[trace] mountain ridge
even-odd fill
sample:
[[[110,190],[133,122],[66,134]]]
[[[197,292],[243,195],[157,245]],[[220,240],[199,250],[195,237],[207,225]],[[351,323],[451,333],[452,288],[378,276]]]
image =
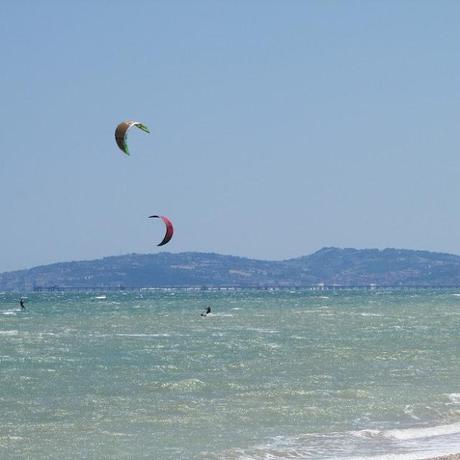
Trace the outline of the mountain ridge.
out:
[[[325,247],[309,255],[277,261],[263,260],[237,256],[198,252],[143,254],[129,254],[90,260],[61,262],[33,267],[28,269],[0,273],[0,291],[25,291],[56,288],[76,289],[99,288],[187,287],[303,287],[321,284],[347,287],[356,286],[460,286],[460,256],[448,253],[390,248],[382,249],[364,249]]]

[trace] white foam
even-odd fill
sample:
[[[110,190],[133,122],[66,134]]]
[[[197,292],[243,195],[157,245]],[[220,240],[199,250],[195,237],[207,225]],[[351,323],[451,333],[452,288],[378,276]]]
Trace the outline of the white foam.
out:
[[[304,460],[316,459],[331,460],[420,460],[453,454],[460,452],[460,422],[454,424],[414,428],[382,430],[374,429],[346,432],[334,432],[327,434],[314,433],[295,436],[278,436],[270,439],[262,445],[256,445],[247,449],[234,449],[225,452],[218,457],[224,460],[287,460],[291,459]]]
[[[460,393],[452,393],[448,395],[449,400],[453,403],[456,404],[460,404]]]
[[[133,334],[125,333],[118,333],[117,336],[130,337],[170,337],[170,334],[165,333],[161,334],[156,334],[136,333],[131,333]]]
[[[120,432],[116,432],[101,430],[100,433],[103,434],[116,437],[129,437],[136,436],[133,434],[126,433]]]
[[[373,456],[365,456],[343,457],[329,457],[328,460],[394,460],[428,460],[433,459],[433,457],[445,456],[458,453],[448,449],[446,450],[435,450],[419,451],[411,453],[407,453],[389,454]]]
[[[411,417],[412,419],[416,420],[420,420],[420,418],[414,414],[414,410],[415,410],[413,406],[411,405],[406,405],[404,409],[404,413]]]
[[[260,328],[254,327],[250,327],[245,329],[248,331],[252,331],[261,333],[274,334],[279,333],[279,331],[275,330]]]
[[[431,427],[410,428],[406,429],[394,429],[390,430],[382,431],[383,437],[389,437],[394,439],[403,440],[409,440],[426,438],[442,436],[456,434],[460,434],[460,423],[456,423],[447,425],[442,425]]]
[[[339,457],[343,459],[347,458],[350,460],[421,460],[458,453],[460,450],[460,423],[453,423],[453,424],[433,426],[431,427],[419,427],[403,429],[377,430],[364,430],[352,433],[356,436],[388,442],[391,449],[396,452],[374,456],[365,456]]]

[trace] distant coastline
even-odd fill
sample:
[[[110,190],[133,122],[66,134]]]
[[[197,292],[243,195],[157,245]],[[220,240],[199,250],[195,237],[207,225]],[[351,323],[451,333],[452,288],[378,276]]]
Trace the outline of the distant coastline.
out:
[[[35,267],[31,269],[0,273],[0,291],[27,291],[163,288],[174,287],[209,289],[207,288],[305,288],[324,289],[400,287],[423,288],[460,288],[460,256],[434,252],[399,249],[344,249],[331,247],[322,249],[310,255],[279,261],[267,261],[210,253],[189,252],[176,254],[164,252],[156,254],[134,254],[108,257],[89,261],[65,262]]]

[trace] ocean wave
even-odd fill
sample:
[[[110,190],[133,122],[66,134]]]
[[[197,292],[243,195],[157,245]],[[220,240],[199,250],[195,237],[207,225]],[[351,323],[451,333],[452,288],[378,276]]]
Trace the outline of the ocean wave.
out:
[[[170,334],[166,333],[154,333],[150,334],[146,333],[119,333],[115,336],[128,337],[142,338],[147,337],[170,337]]]
[[[274,330],[262,328],[252,327],[248,327],[250,328],[245,328],[245,330],[250,331],[262,333],[271,334],[276,334],[280,332],[278,330]]]
[[[221,460],[315,460],[419,460],[452,454],[460,451],[460,423],[429,427],[418,427],[402,429],[391,429],[387,430],[367,429],[356,431],[306,434],[295,436],[279,436],[269,439],[265,443],[244,449],[240,448],[230,449],[207,458],[215,458]]]
[[[442,425],[431,427],[421,427],[401,429],[392,429],[381,432],[382,436],[394,439],[401,440],[410,440],[428,438],[456,434],[460,435],[460,422],[446,425]]]
[[[206,383],[201,380],[194,378],[186,379],[174,382],[165,382],[160,385],[162,388],[179,392],[194,392],[203,388],[206,387]]]

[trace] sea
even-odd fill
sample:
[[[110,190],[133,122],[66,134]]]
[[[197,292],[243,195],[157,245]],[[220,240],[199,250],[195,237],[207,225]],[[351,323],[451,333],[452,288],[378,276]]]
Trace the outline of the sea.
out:
[[[28,293],[25,312],[19,309],[19,293],[0,292],[0,459],[141,459],[170,460],[419,459],[460,452],[460,289],[362,289],[336,290],[278,289],[254,290],[147,289],[134,291]],[[200,315],[210,305],[212,310],[208,316]]]

